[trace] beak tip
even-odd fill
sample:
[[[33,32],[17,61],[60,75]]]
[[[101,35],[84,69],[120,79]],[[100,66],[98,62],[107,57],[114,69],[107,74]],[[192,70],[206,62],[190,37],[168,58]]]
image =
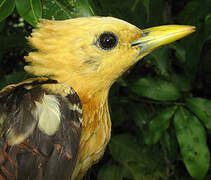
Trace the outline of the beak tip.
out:
[[[142,37],[137,40],[130,45],[134,46],[138,46],[142,44],[148,44],[150,43],[158,46],[168,44],[184,37],[196,31],[196,27],[195,26],[185,25],[162,25],[164,26],[159,26],[146,29],[142,30],[143,34]]]
[[[187,26],[187,31],[190,31],[190,33],[195,32],[197,30],[195,26]],[[181,26],[182,26],[182,25],[181,24]]]
[[[141,51],[141,53],[145,55],[149,53],[153,50],[161,46],[171,43],[184,37],[196,31],[196,27],[195,26],[183,25],[162,25],[164,26],[159,26],[146,29],[142,30],[143,34],[142,37],[131,43],[131,47],[136,46],[140,47]]]

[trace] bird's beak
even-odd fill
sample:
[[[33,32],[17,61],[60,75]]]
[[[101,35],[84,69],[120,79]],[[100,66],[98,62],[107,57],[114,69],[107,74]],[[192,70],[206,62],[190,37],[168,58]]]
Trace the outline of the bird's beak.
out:
[[[146,55],[156,48],[166,44],[168,44],[177,40],[195,31],[195,27],[194,26],[176,25],[166,25],[162,26],[154,27],[142,30],[142,37],[131,43],[131,47],[136,46],[140,47],[140,53],[141,54],[137,55],[142,57]]]

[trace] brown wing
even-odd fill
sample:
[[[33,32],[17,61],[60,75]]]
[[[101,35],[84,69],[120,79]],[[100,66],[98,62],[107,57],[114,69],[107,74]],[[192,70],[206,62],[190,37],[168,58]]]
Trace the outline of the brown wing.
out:
[[[28,80],[16,85],[9,86],[0,91],[0,179],[21,179],[19,180],[30,179],[70,179],[76,163],[81,131],[82,113],[80,99],[72,88],[56,82],[57,81],[44,78],[37,78]]]

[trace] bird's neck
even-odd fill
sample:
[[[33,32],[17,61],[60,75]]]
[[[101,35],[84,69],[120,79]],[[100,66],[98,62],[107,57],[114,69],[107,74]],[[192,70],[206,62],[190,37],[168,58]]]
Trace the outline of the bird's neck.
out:
[[[84,118],[83,116],[83,126],[87,126],[85,125],[90,122],[87,121],[91,121],[93,114],[98,113],[101,109],[108,108],[108,99],[109,87],[104,86],[102,85],[96,85],[96,83],[90,84],[93,83],[89,80],[85,81],[83,79],[77,78],[68,78],[67,82],[63,80],[65,79],[61,79],[57,78],[57,80],[61,83],[62,83],[66,84],[70,86],[75,90],[79,97],[81,101],[82,105],[83,113],[85,116]]]
[[[100,158],[103,154],[105,150],[106,146],[109,141],[111,133],[111,124],[109,112],[108,107],[108,91],[101,91],[97,92],[91,96],[93,98],[89,98],[85,97],[79,90],[79,97],[81,98],[83,111],[83,119],[81,137],[77,163],[72,179],[78,179],[76,180],[82,179],[84,175],[87,171],[93,164],[97,163]]]
[[[83,114],[84,114],[83,121],[83,126],[85,127],[88,123],[89,125],[94,118],[95,123],[97,123],[97,121],[101,121],[103,117],[103,114],[104,112],[109,113],[108,110],[108,91],[110,90],[102,90],[104,91],[100,91],[93,93],[95,94],[89,94],[89,97],[86,96],[86,93],[88,92],[80,92],[79,90],[79,94],[78,94],[81,100],[82,104]],[[93,117],[95,116],[99,118],[97,118]]]

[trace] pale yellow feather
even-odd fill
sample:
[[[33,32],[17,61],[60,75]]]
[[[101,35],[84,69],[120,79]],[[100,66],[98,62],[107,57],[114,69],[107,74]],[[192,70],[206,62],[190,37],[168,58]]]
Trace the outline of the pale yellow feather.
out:
[[[38,122],[38,126],[40,130],[44,133],[48,135],[54,135],[59,128],[60,123],[61,119],[60,120],[61,116],[58,99],[53,95],[44,95],[40,102],[35,102],[36,106],[36,110],[35,108],[33,115],[34,113],[35,118],[37,118]]]

